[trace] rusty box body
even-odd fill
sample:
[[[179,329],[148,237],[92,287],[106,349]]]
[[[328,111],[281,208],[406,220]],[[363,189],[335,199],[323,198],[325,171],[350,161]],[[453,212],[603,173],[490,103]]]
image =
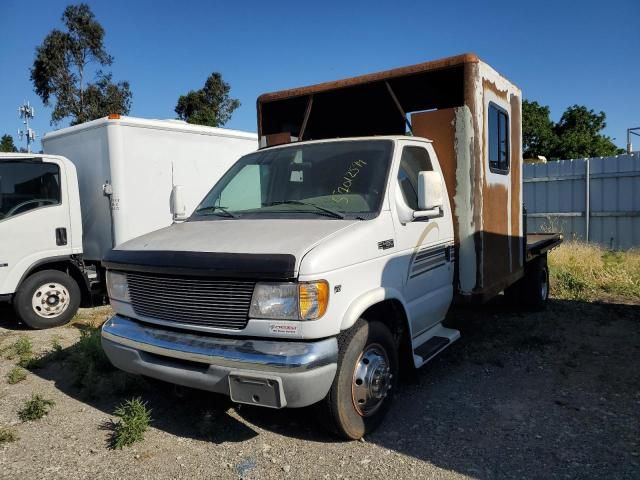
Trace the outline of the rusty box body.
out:
[[[462,298],[483,300],[494,296],[523,275],[525,257],[523,236],[521,125],[521,91],[473,53],[430,62],[337,81],[261,95],[258,100],[258,133],[261,147],[301,140],[396,134],[405,134],[409,123],[414,135],[431,139],[443,171],[453,211],[458,263],[456,267],[456,288]],[[490,162],[497,154],[490,142],[495,142],[496,128],[500,131],[499,155],[508,159],[507,164]]]

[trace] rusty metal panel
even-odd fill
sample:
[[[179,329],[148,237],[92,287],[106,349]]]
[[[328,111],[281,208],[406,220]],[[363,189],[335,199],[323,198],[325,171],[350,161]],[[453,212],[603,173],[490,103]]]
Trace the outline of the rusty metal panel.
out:
[[[466,53],[461,55],[453,56],[409,66],[364,75],[355,77],[303,87],[262,94],[258,99],[259,103],[270,102],[286,98],[309,95],[352,86],[359,85],[382,80],[389,80],[395,78],[462,65],[469,63],[475,63],[479,61],[477,55],[470,53]]]
[[[411,124],[414,135],[432,140],[443,174],[445,182],[448,192],[454,218],[457,218],[454,201],[454,197],[456,190],[456,182],[455,177],[457,164],[456,160],[455,143],[455,109],[444,109],[431,111],[415,113],[411,115]],[[454,221],[454,233],[457,240],[457,222]]]
[[[473,188],[473,199],[477,278],[472,294],[483,298],[487,298],[499,292],[521,275],[524,261],[522,231],[521,190],[520,186],[521,176],[521,91],[485,63],[480,62],[476,65],[469,65],[466,81],[465,102],[470,108],[473,119],[473,162],[475,169],[472,180]],[[495,103],[509,113],[510,130],[510,170],[506,176],[490,170],[488,160],[488,103]]]

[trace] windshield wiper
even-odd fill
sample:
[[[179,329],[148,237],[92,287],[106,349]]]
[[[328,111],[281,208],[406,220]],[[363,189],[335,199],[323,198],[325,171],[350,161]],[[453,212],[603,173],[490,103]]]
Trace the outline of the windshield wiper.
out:
[[[313,207],[321,211],[326,213],[335,218],[343,219],[346,217],[343,213],[324,207],[318,205],[313,203],[295,200],[289,200],[285,201],[272,202],[267,205],[268,206],[278,205],[285,204],[300,205],[309,206]]]
[[[238,216],[229,211],[228,211],[227,207],[217,206],[208,206],[204,207],[201,207],[195,210],[195,214],[207,215],[211,214],[218,215],[230,218],[238,218]],[[207,211],[209,213],[203,213]]]

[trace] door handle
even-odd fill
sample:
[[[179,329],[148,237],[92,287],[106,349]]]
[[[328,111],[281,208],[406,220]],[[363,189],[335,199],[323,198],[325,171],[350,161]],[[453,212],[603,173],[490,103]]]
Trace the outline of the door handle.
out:
[[[56,237],[56,245],[61,246],[67,245],[67,232],[66,228],[62,227],[58,228],[57,227],[55,231]]]

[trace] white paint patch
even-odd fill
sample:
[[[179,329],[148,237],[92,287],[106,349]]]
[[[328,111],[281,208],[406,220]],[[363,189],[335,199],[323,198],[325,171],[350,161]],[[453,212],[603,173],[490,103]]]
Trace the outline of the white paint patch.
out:
[[[476,256],[474,235],[475,229],[473,215],[473,201],[472,190],[473,186],[471,175],[472,160],[471,151],[474,139],[474,133],[471,112],[467,106],[455,108],[455,148],[457,161],[456,174],[456,187],[454,202],[457,215],[459,240],[459,271],[460,289],[463,294],[470,294],[475,286],[477,269],[476,268]]]

